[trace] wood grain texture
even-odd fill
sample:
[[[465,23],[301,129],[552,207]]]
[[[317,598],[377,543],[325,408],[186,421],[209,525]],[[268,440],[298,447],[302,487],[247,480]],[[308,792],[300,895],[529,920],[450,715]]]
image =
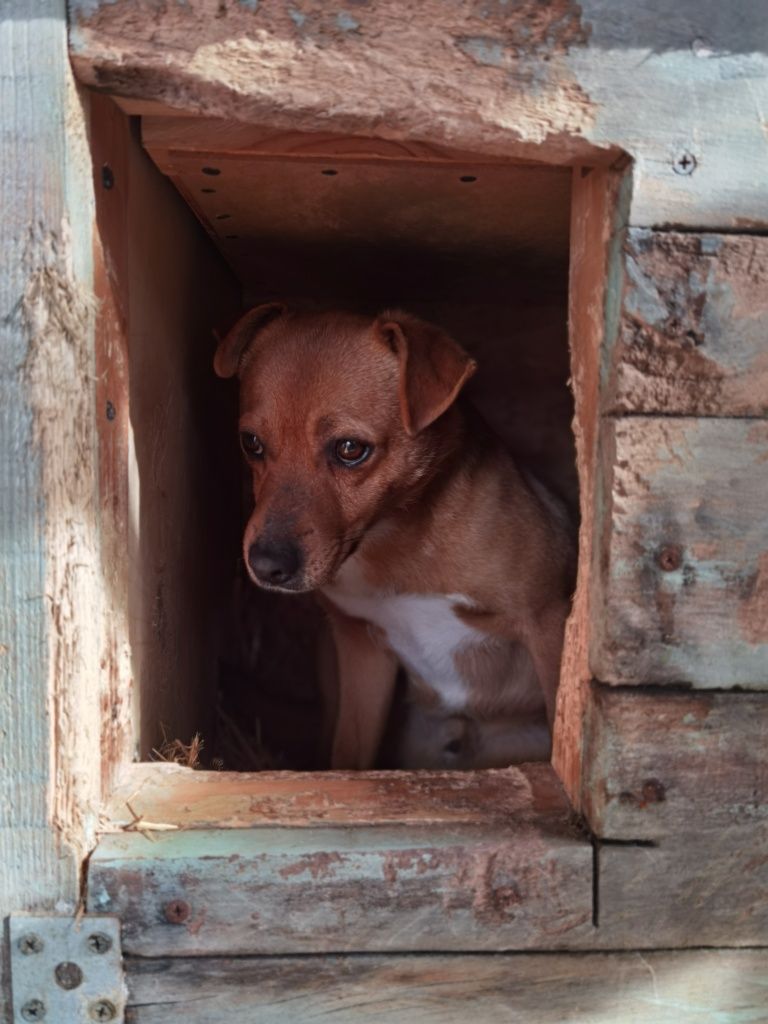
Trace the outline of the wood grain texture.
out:
[[[727,827],[718,832],[682,832],[658,846],[601,845],[598,856],[598,932],[601,944],[610,948],[719,947],[762,946],[768,945],[768,826],[764,821],[749,828]]]
[[[129,120],[107,97],[93,96],[91,115],[93,170],[97,199],[98,248],[103,252],[102,299],[97,337],[102,538],[109,550],[104,565],[112,615],[121,619],[103,669],[111,688],[103,710],[105,750],[113,764],[127,761],[136,743],[144,757],[167,736],[188,742],[197,729],[211,736],[221,610],[229,599],[233,563],[238,554],[239,466],[231,440],[232,396],[222,394],[212,373],[213,327],[231,321],[240,309],[240,287],[174,189],[149,161]],[[102,184],[103,167],[112,173],[109,189]],[[230,515],[221,512],[228,494]]]
[[[130,139],[123,119],[109,99],[93,94],[88,97],[89,131],[93,169],[96,222],[94,245],[94,292],[98,304],[95,327],[96,418],[98,441],[98,476],[102,574],[108,594],[107,644],[101,667],[106,691],[102,697],[101,743],[102,787],[105,794],[110,792],[121,765],[132,759],[136,744],[137,698],[131,663],[130,578],[136,552],[136,523],[131,521],[132,438],[129,393],[129,292],[128,253],[121,241],[125,238],[129,213],[128,148]],[[104,184],[105,167],[111,175],[109,189]]]
[[[251,828],[259,826],[416,825],[488,825],[492,823],[544,823],[556,830],[569,816],[570,807],[551,765],[539,764],[479,772],[401,772],[397,771],[300,773],[276,772],[245,773],[196,771],[173,764],[148,763],[127,765],[104,811],[105,829],[119,830],[132,822],[134,812],[145,820],[186,828]]]
[[[471,159],[429,160],[404,148],[397,159],[374,155],[365,157],[365,147],[337,144],[340,155],[329,157],[315,152],[316,147],[304,139],[298,155],[286,144],[284,153],[263,153],[259,148],[238,150],[222,129],[219,150],[207,119],[197,147],[164,149],[155,142],[158,132],[142,128],[143,143],[159,168],[170,177],[246,287],[284,296],[304,295],[355,305],[374,288],[406,302],[415,283],[421,301],[443,289],[423,271],[425,261],[446,269],[452,258],[470,273],[469,263],[489,262],[489,255],[521,265],[534,254],[539,267],[555,264],[566,268],[571,169]],[[185,142],[197,121],[181,118]],[[398,262],[406,265],[409,273],[396,276]],[[219,172],[215,175],[205,174],[204,167]]]
[[[210,958],[145,960],[128,958],[126,968],[130,995],[126,1020],[132,1024],[216,1024],[231,1017],[245,1024],[284,1024],[288,1016],[299,1024],[320,1019],[338,1024],[463,1024],[468,1019],[519,1024],[696,1024],[703,1022],[762,1024],[765,1020],[768,951],[725,951],[678,952],[571,955],[342,956],[229,959]]]
[[[595,509],[597,478],[597,444],[599,427],[600,355],[604,337],[612,337],[617,306],[614,295],[622,264],[620,240],[627,211],[629,178],[627,172],[583,168],[574,170],[572,182],[569,291],[569,334],[572,388],[575,406],[573,423],[579,483],[579,554],[577,579],[571,614],[566,625],[553,744],[552,761],[576,810],[581,810],[582,789],[584,713],[589,696],[589,643],[591,628],[591,580],[595,534]]]
[[[768,293],[764,285],[768,274],[768,240],[764,237],[658,232],[629,229],[624,246],[624,284],[620,327],[613,345],[605,345],[604,387],[601,399],[602,410],[614,413],[659,413],[692,416],[765,416],[768,412]]]
[[[422,3],[416,9],[402,2],[370,5],[349,12],[318,5],[219,4],[211,0],[168,5],[146,17],[131,0],[70,0],[72,57],[82,81],[120,95],[284,131],[379,137],[399,144],[459,148],[484,154],[559,162],[611,162],[623,150],[635,160],[631,223],[640,226],[678,225],[728,229],[766,226],[768,203],[760,172],[768,147],[764,127],[768,75],[762,0],[748,0],[730,15],[719,5],[690,0],[677,4],[673,17],[659,18],[653,0],[616,6],[615,0],[560,0],[543,6],[531,0],[512,5]]]
[[[603,424],[598,534],[600,549],[596,564],[590,663],[594,678],[612,684],[686,684],[698,688],[768,688],[768,521],[765,515],[765,496],[768,492],[768,421],[748,420],[628,417]]]
[[[87,905],[93,910],[119,914],[123,927],[123,950],[141,956],[278,954],[306,952],[542,949],[561,948],[592,935],[592,848],[586,840],[574,836],[563,821],[554,827],[526,823],[478,826],[392,826],[302,829],[270,828],[162,833],[148,837],[132,833],[104,836],[89,861]],[[182,924],[167,923],[163,907],[180,899],[190,908]]]
[[[96,499],[92,437],[92,368],[87,355],[92,336],[89,294],[91,275],[92,214],[87,164],[83,164],[84,122],[67,64],[64,0],[40,0],[33,13],[23,0],[5,0],[0,17],[0,252],[0,523],[0,918],[21,910],[74,909],[78,896],[79,857],[90,836],[100,781],[98,766],[98,682],[95,686],[100,640],[98,621],[87,637],[80,635],[81,617],[93,624],[98,602],[98,549],[94,547]],[[0,942],[0,1020],[6,1021],[8,973],[5,941]],[[82,698],[87,686],[90,705]]]
[[[734,853],[753,851],[763,842],[768,819],[768,694],[642,691],[618,690],[593,683],[587,714],[583,808],[592,830],[599,837],[616,840],[665,841],[690,833],[703,838],[692,840],[692,857],[711,834],[726,834]]]

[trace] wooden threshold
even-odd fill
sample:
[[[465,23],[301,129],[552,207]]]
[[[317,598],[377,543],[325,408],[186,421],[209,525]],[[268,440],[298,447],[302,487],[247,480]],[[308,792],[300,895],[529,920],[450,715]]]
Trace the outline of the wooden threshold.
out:
[[[172,763],[143,763],[128,765],[105,808],[101,830],[106,833],[134,829],[136,818],[161,825],[160,829],[251,828],[264,826],[369,825],[533,825],[554,833],[566,833],[571,810],[558,778],[549,764],[531,764],[505,769],[473,772],[389,771],[304,773],[284,772],[249,773],[196,771]]]
[[[90,909],[119,914],[123,923],[123,945],[126,953],[147,956],[279,954],[360,951],[447,951],[561,948],[591,939],[593,850],[589,841],[573,827],[568,803],[550,765],[536,765],[479,773],[242,774],[198,773],[172,766],[135,765],[111,803],[114,831],[104,835],[89,861],[87,902]]]

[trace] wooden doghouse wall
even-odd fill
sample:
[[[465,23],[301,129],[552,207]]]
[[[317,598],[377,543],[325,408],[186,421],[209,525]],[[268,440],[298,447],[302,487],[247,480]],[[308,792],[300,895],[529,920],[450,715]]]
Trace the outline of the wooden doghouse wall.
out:
[[[100,411],[100,479],[104,536],[110,546],[109,579],[128,607],[122,644],[130,653],[130,665],[109,664],[111,708],[132,701],[133,741],[142,760],[166,738],[188,742],[196,731],[212,737],[223,607],[238,556],[239,459],[228,432],[234,400],[216,388],[211,368],[215,328],[226,329],[240,311],[240,287],[188,209],[147,158],[140,144],[138,128],[109,98],[91,98],[90,128],[100,265],[104,270],[97,283],[101,300],[97,356],[98,404]],[[125,759],[116,737],[107,753]],[[221,514],[227,495],[229,515]]]
[[[317,776],[294,778],[291,793],[269,776],[194,774],[172,766],[130,766],[109,829],[90,859],[102,796],[101,733],[108,764],[130,748],[126,703],[111,726],[115,679],[124,678],[126,621],[106,572],[120,541],[102,535],[99,478],[97,423],[112,399],[125,451],[130,443],[123,410],[94,378],[92,287],[109,285],[92,264],[94,215],[81,105],[67,71],[64,0],[7,0],[0,25],[2,161],[2,472],[3,546],[0,729],[0,910],[73,910],[84,888],[92,910],[111,909],[131,925],[128,967],[132,1019],[195,1022],[238,1008],[279,1022],[287,1004],[353,1022],[402,1006],[417,1019],[445,1022],[501,1012],[540,1024],[583,1004],[594,1018],[682,1022],[734,1017],[755,1024],[765,1020],[766,950],[669,950],[668,946],[766,946],[766,694],[765,533],[766,249],[768,210],[765,176],[768,63],[763,0],[734,5],[684,0],[665,10],[651,0],[407,5],[398,0],[338,7],[302,0],[290,5],[212,0],[167,4],[129,0],[70,0],[70,52],[81,81],[139,104],[143,113],[173,110],[287,131],[381,139],[597,168],[575,183],[573,249],[595,257],[572,275],[571,329],[587,333],[576,437],[593,478],[580,492],[595,517],[583,520],[582,571],[562,711],[570,731],[555,759],[572,801],[587,815],[595,843],[563,829],[570,808],[548,767],[434,783],[400,833],[369,816],[372,795],[383,817],[396,815],[407,779],[343,778],[318,802]],[[296,894],[322,949],[356,948],[351,958],[291,956],[288,942]],[[207,926],[202,891],[214,912],[246,876],[254,899]],[[408,956],[409,949],[442,939],[451,914],[452,957]],[[135,833],[126,799],[150,825],[172,826],[157,844]],[[382,948],[375,914],[389,922],[392,954],[363,956],[367,943]],[[188,923],[159,925],[167,903],[187,900]],[[494,928],[506,952],[489,958],[465,950],[491,948]],[[8,997],[7,947],[3,947],[0,989]],[[613,218],[598,199],[617,186]],[[370,920],[354,896],[371,896]],[[227,944],[236,957],[204,955]],[[509,812],[501,834],[498,807]]]

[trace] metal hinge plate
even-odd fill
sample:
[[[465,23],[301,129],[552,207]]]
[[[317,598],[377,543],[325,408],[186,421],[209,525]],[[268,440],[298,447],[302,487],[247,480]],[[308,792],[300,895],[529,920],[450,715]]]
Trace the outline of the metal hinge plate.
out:
[[[127,992],[123,973],[119,918],[113,916],[83,915],[79,917],[46,915],[11,914],[9,931],[13,1017],[13,1024],[40,1022],[44,1024],[91,1024],[95,1022],[123,1023]]]

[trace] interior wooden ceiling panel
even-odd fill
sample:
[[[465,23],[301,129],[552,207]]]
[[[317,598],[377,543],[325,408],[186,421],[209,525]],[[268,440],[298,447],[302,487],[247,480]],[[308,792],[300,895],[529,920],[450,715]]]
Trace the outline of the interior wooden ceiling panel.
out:
[[[498,290],[498,274],[561,268],[567,263],[571,168],[493,161],[423,146],[362,139],[273,133],[251,126],[211,119],[144,117],[143,144],[159,168],[171,178],[251,295],[296,295],[316,290],[336,296],[375,294],[391,291],[424,295],[472,281],[482,290],[484,282]]]

